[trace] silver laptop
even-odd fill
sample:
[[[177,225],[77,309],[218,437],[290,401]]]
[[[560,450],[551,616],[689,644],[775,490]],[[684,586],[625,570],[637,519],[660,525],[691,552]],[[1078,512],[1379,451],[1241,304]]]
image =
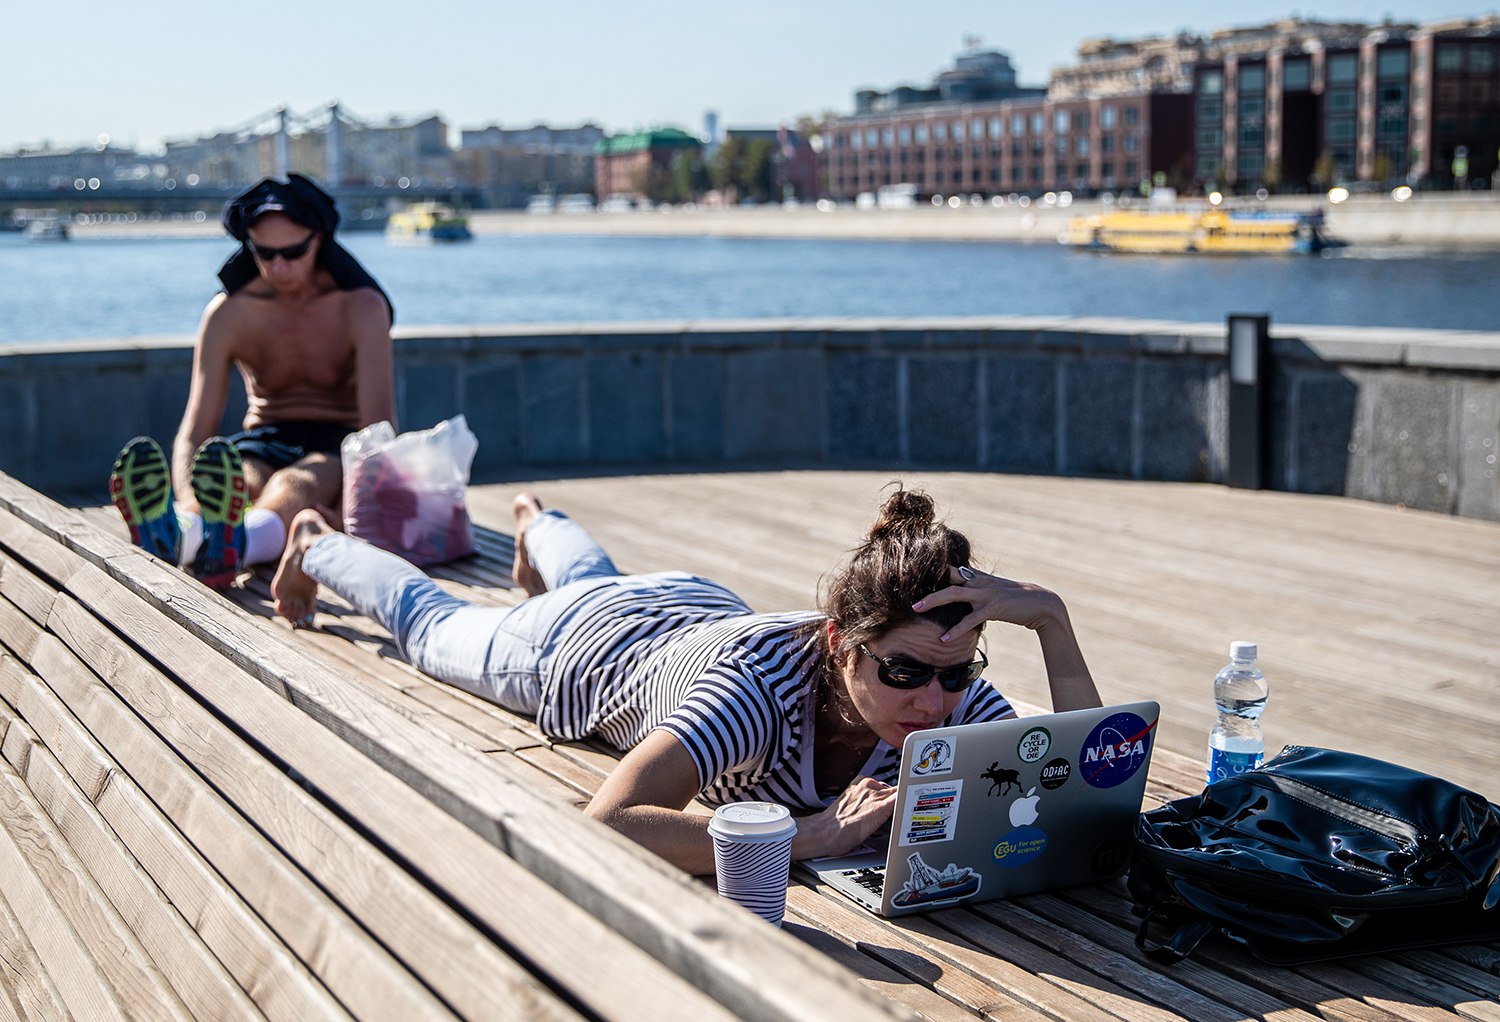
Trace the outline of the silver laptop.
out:
[[[799,866],[871,911],[887,917],[1103,880],[1120,874],[1127,866],[1132,828],[1140,811],[1159,713],[1159,703],[1148,701],[920,731],[908,736],[903,747],[895,809],[886,850],[867,846],[849,855],[803,861]]]

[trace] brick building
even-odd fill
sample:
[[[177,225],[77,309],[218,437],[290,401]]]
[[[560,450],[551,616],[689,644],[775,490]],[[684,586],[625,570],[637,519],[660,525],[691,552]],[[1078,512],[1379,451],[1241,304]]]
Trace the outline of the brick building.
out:
[[[702,141],[677,128],[660,128],[608,137],[598,143],[595,158],[596,195],[601,199],[613,196],[630,196],[637,199],[648,198],[653,192],[653,177],[666,178],[672,174],[673,164],[680,154],[697,155],[702,151]]]
[[[1416,25],[1317,22],[1293,19],[1261,26],[1124,41],[1097,38],[1080,44],[1077,64],[1054,71],[1046,91],[1015,86],[1008,59],[997,61],[992,51],[958,58],[972,70],[978,57],[1007,75],[1008,96],[989,88],[944,89],[945,72],[929,87],[857,92],[854,114],[829,124],[823,141],[828,194],[845,199],[891,184],[910,183],[923,195],[1032,193],[1065,189],[1087,193],[1169,183],[1182,191],[1226,186],[1243,193],[1263,187],[1285,191],[1317,190],[1335,183],[1368,182],[1380,188],[1404,181],[1442,187],[1486,187],[1496,169],[1500,138],[1500,16]]]

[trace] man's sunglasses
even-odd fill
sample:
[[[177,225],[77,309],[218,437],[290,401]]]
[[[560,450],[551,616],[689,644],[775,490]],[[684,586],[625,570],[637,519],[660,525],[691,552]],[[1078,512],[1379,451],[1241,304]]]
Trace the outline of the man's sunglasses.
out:
[[[319,232],[313,231],[302,242],[289,246],[279,248],[259,245],[247,238],[246,243],[256,257],[261,261],[269,264],[279,257],[289,262],[295,261],[303,257],[308,251]]]
[[[979,678],[987,665],[987,658],[982,650],[977,650],[979,659],[966,663],[940,668],[900,656],[882,657],[871,652],[863,643],[857,647],[861,653],[878,663],[877,674],[882,683],[895,689],[910,690],[922,688],[935,678],[946,692],[957,693]]]

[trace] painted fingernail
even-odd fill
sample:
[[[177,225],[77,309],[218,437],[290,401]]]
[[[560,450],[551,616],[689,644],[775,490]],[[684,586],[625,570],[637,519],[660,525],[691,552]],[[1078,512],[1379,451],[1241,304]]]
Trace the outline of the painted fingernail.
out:
[[[940,641],[945,642],[945,643],[951,640],[951,633],[946,633],[940,637]]]
[[[921,600],[915,602],[912,606],[914,610],[920,611],[923,609],[925,601]]]

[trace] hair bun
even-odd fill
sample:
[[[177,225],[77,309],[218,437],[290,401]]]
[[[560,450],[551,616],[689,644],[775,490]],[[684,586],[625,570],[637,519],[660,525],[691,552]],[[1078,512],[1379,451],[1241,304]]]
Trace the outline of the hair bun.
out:
[[[870,529],[866,539],[876,541],[904,533],[929,529],[935,521],[935,501],[925,492],[899,489],[883,503],[880,516]]]

